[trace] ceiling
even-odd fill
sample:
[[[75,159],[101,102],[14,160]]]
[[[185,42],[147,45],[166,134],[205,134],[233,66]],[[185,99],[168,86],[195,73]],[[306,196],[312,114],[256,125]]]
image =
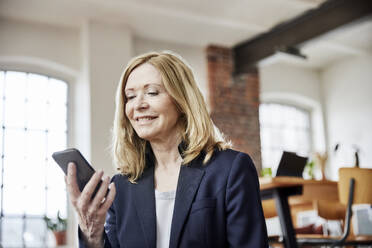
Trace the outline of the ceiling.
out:
[[[251,38],[260,33],[265,32],[274,26],[321,4],[325,0],[201,0],[67,0],[0,0],[0,17],[5,18],[78,28],[86,20],[96,20],[108,23],[115,23],[125,25],[131,29],[135,36],[143,38],[199,46],[205,46],[211,44],[230,46]],[[277,54],[265,61],[282,61],[312,68],[320,68],[344,56],[357,55],[372,51],[372,18],[332,32],[304,45],[302,51],[310,59],[304,60],[294,59],[284,55]]]

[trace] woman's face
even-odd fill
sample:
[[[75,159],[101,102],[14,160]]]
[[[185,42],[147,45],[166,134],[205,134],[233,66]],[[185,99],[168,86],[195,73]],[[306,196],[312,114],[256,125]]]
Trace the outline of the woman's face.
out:
[[[145,63],[133,70],[129,76],[125,88],[125,94],[126,98],[125,113],[131,124],[139,137],[149,141],[161,141],[169,139],[177,135],[177,122],[179,115],[175,104],[170,96],[165,89],[161,79],[161,75],[155,67],[148,63]]]

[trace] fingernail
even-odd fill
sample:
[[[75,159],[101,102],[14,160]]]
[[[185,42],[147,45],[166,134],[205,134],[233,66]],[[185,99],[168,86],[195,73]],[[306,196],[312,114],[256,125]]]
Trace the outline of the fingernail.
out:
[[[71,162],[69,162],[68,165],[68,172],[71,173],[72,173],[72,168],[74,164]]]

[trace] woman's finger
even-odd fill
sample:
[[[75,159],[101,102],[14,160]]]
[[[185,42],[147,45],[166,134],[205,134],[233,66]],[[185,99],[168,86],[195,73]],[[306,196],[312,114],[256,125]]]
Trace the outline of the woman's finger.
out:
[[[75,207],[76,203],[76,202],[79,197],[81,193],[78,186],[77,182],[76,171],[76,166],[74,163],[70,162],[68,165],[68,172],[66,178],[67,189],[72,203]]]
[[[102,182],[99,189],[94,198],[90,207],[96,209],[98,209],[100,206],[102,202],[106,195],[110,181],[110,178],[107,176]]]
[[[104,172],[101,170],[99,171],[94,173],[93,175],[85,186],[82,192],[81,197],[81,201],[87,203],[89,203],[90,202],[94,191],[99,182],[100,182]]]
[[[113,201],[115,198],[116,192],[116,188],[114,182],[112,182],[109,187],[110,190],[104,202],[101,207],[102,210],[106,213],[111,205]]]

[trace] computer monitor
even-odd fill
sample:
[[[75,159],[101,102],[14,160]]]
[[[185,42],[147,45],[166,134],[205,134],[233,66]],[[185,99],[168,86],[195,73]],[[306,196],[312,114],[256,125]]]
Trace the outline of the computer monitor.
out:
[[[299,156],[292,152],[283,151],[283,152],[276,174],[276,176],[284,176],[301,177],[305,166],[307,162],[308,158]]]

